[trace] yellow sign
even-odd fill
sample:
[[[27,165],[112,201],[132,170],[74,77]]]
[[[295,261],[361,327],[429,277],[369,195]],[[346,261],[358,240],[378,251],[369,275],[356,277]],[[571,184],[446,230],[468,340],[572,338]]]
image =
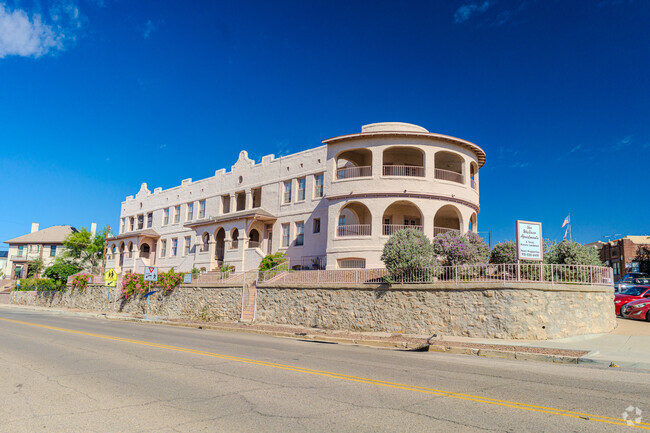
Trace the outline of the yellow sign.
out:
[[[117,278],[117,274],[114,269],[113,270],[112,268],[107,271],[104,273],[105,286],[110,287],[116,287]]]

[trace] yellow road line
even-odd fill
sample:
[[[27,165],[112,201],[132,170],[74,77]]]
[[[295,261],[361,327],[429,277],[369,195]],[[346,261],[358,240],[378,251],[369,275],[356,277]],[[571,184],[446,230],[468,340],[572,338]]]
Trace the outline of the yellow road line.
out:
[[[145,341],[92,333],[64,328],[50,326],[4,318],[0,318],[3,321],[46,329],[104,339],[198,355],[244,363],[269,367],[302,373],[327,377],[343,380],[422,393],[512,408],[605,423],[619,425],[628,426],[625,420],[621,419],[572,411],[491,398],[468,394],[458,393],[435,389],[342,374],[326,371],[305,368],[215,353]],[[650,430],[650,423],[632,424],[632,427]]]

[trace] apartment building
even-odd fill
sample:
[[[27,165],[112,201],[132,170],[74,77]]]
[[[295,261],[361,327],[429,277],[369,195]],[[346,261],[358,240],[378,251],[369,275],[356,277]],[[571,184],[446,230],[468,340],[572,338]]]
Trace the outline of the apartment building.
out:
[[[448,230],[477,231],[477,215],[479,211],[479,170],[485,162],[485,153],[477,145],[461,139],[429,132],[420,126],[405,123],[389,122],[362,126],[361,132],[327,139],[318,147],[283,157],[265,156],[256,164],[243,150],[230,170],[218,169],[212,177],[196,181],[184,179],[179,186],[164,190],[157,188],[150,192],[145,182],[135,196],[130,196],[121,204],[119,234],[109,239],[107,266],[122,271],[131,270],[141,272],[146,265],[189,272],[194,267],[205,270],[214,270],[227,263],[237,270],[255,269],[266,254],[282,250],[291,260],[292,266],[310,268],[383,267],[380,257],[384,243],[392,233],[407,226],[421,230],[431,237]]]
[[[63,241],[68,235],[78,231],[74,227],[67,225],[59,225],[39,230],[39,223],[32,223],[31,228],[31,232],[25,235],[5,241],[9,245],[8,258],[6,266],[7,272],[11,279],[18,279],[26,277],[30,262],[36,259],[42,260],[45,268],[49,267],[54,261],[59,256],[63,253]]]
[[[601,260],[608,266],[612,267],[615,281],[621,278],[626,274],[632,272],[650,272],[650,236],[631,235],[605,242],[595,242],[591,244],[599,250]]]

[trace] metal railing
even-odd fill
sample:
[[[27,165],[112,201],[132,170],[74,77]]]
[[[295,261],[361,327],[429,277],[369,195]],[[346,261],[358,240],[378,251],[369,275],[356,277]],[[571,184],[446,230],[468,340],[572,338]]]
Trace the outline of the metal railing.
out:
[[[250,240],[248,242],[248,248],[258,248],[261,246],[261,242],[260,241],[256,241]]]
[[[239,240],[232,240],[230,243],[230,249],[233,250],[238,249],[239,247]]]
[[[440,234],[452,231],[460,234],[461,233],[460,230],[456,229],[441,227],[435,227],[434,225],[434,237]]]
[[[463,184],[465,183],[463,174],[448,170],[441,169],[435,168],[435,178],[441,180],[451,181]]]
[[[212,284],[233,283],[241,283],[243,278],[244,273],[242,272],[226,271],[222,272],[217,270],[218,271],[212,271],[200,274],[195,282],[199,284],[204,283]]]
[[[419,225],[407,225],[387,224],[383,224],[382,230],[382,234],[385,236],[390,236],[392,235],[399,230],[411,228],[423,231],[423,226]]]
[[[336,172],[336,176],[337,180],[352,178],[361,177],[368,177],[372,175],[372,166],[361,166],[359,167],[353,167],[339,168]]]
[[[383,165],[383,176],[395,176],[418,177],[425,177],[425,168],[422,166],[395,165],[394,165]]]
[[[337,237],[356,236],[371,236],[371,224],[353,224],[349,225],[341,225],[337,227]]]
[[[579,284],[609,286],[613,285],[613,268],[598,266],[545,264],[498,264],[447,266],[436,266],[428,268],[407,270],[395,275],[390,275],[386,269],[348,269],[326,270],[291,270],[285,263],[271,270],[260,273],[260,282],[307,284],[312,283],[367,283],[380,284],[384,283],[401,284],[419,284],[483,282],[485,283],[516,282],[554,284]]]

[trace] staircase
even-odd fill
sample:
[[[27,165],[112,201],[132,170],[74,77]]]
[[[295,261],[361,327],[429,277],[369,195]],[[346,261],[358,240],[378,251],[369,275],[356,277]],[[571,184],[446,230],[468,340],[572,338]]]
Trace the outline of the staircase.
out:
[[[1,281],[0,279],[0,304],[9,304],[10,302],[10,294],[12,289],[15,282],[11,280],[6,279],[2,279]]]
[[[255,320],[256,308],[256,302],[257,292],[256,288],[257,280],[257,270],[251,272],[247,272],[245,276],[245,283],[242,292],[242,307],[240,321],[250,323]]]

